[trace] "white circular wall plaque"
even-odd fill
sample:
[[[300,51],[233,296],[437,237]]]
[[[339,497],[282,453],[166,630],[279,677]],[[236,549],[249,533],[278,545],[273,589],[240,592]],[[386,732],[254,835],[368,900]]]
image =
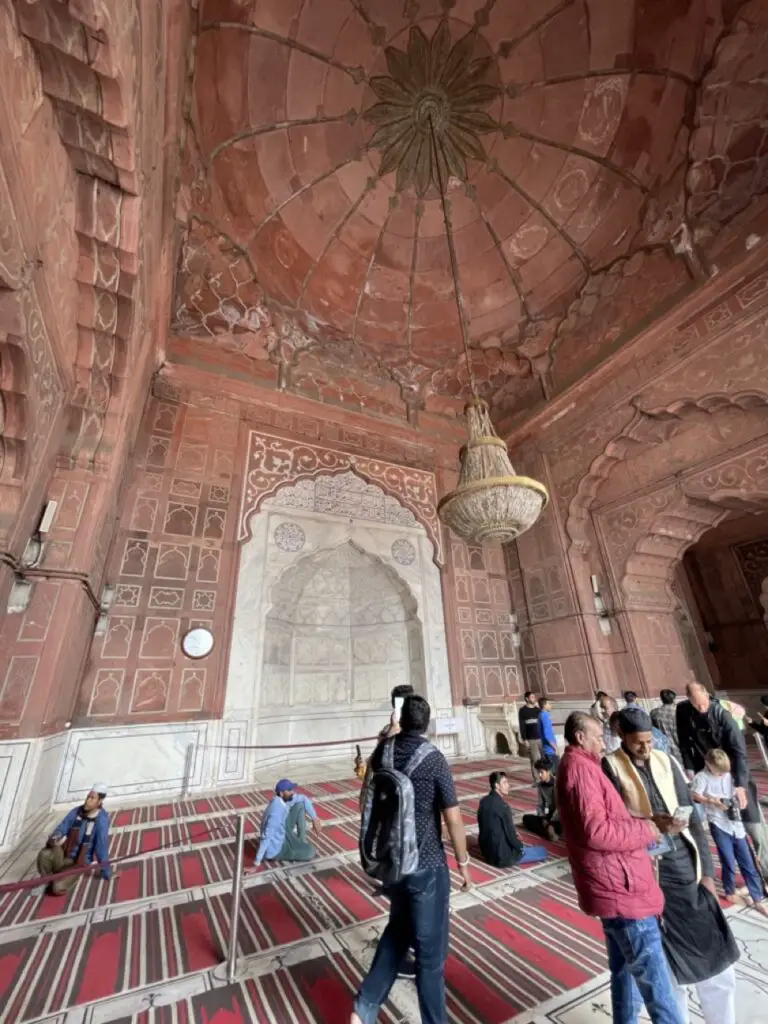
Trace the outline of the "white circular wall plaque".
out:
[[[190,630],[183,636],[181,643],[183,653],[188,657],[194,659],[200,659],[209,655],[214,647],[214,637],[212,633],[209,629],[202,627],[198,627]]]

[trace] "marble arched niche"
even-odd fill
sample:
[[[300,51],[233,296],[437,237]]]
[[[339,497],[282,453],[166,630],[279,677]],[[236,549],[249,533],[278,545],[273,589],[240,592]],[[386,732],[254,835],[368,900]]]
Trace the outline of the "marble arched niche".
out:
[[[422,630],[413,596],[404,581],[388,566],[350,541],[337,547],[316,550],[287,569],[271,588],[269,610],[266,616],[259,713],[282,707],[342,705],[355,706],[387,701],[393,686],[408,682],[419,692],[425,692]],[[291,536],[289,532],[276,528],[278,537]]]
[[[388,719],[390,687],[408,680],[429,699],[435,717],[453,717],[439,567],[435,564],[433,544],[420,522],[393,497],[350,471],[319,476],[283,487],[250,518],[248,540],[241,546],[225,704],[225,724],[241,723],[240,735],[252,746],[247,759],[252,768],[278,760],[315,761],[350,756],[355,739],[375,736]],[[446,752],[459,752],[463,737],[451,735],[439,739]],[[287,747],[318,741],[339,741],[338,747]]]

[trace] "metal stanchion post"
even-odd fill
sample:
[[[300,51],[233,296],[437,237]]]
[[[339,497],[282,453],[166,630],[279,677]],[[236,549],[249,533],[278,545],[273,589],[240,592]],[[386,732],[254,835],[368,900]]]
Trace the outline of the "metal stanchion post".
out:
[[[181,795],[180,799],[183,800],[188,796],[190,783],[193,771],[195,752],[195,743],[190,743],[187,747],[185,758],[184,770],[183,774]]]
[[[240,812],[237,816],[237,822],[231,908],[230,936],[227,966],[227,982],[231,984],[235,980],[237,956],[237,941],[242,887],[245,831],[245,814]]]

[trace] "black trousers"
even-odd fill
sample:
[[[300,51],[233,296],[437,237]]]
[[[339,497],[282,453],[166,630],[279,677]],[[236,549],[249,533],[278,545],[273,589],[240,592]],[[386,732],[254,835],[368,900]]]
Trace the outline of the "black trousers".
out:
[[[542,838],[547,838],[547,826],[545,820],[537,815],[533,814],[523,814],[521,824],[525,830]],[[561,827],[559,822],[555,822],[551,824],[557,835],[561,835]]]

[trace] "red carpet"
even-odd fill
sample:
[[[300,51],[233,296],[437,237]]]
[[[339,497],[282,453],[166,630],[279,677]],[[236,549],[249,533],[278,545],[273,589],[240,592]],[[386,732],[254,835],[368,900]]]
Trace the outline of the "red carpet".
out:
[[[214,990],[173,1006],[174,1015],[154,1017],[151,1024],[194,1024],[321,1024],[346,1024],[356,990],[361,980],[361,969],[348,954],[341,953],[306,961],[291,968],[280,968],[270,974],[243,984]],[[380,1010],[378,1024],[402,1024],[404,1018],[388,1004]],[[139,1015],[131,1020],[131,1024],[150,1024]]]
[[[279,868],[269,868],[260,883],[244,891],[238,942],[241,955],[282,954],[311,939],[311,960],[277,970],[242,985],[215,990],[164,1008],[123,1018],[126,1024],[191,1024],[201,1022],[261,1021],[272,1024],[345,1024],[362,968],[349,953],[336,953],[348,929],[382,918],[388,905],[357,863],[357,780],[313,784],[311,791],[323,819],[328,822],[316,842],[319,854],[342,859],[283,876]],[[229,891],[140,913],[136,910],[115,919],[67,927],[22,939],[0,938],[0,1021],[20,1022],[65,1012],[67,1008],[169,981],[220,964],[229,937]],[[606,968],[601,925],[580,913],[570,878],[551,880],[459,910],[452,915],[450,955],[446,972],[450,1024],[498,1024],[586,981]],[[96,877],[83,878],[66,899],[23,893],[0,902],[0,929],[145,898],[152,898],[231,881],[233,852],[231,839],[211,844],[206,830],[219,810],[225,823],[237,804],[247,809],[251,831],[261,815],[254,802],[265,795],[251,792],[240,797],[211,798],[130,810],[112,841],[145,854],[178,839],[196,846],[147,857],[123,867],[109,884]],[[477,804],[487,789],[486,773],[504,761],[453,765],[466,822],[474,827]],[[517,821],[535,806],[535,794],[524,766],[520,771],[524,788],[515,788],[509,796]],[[517,873],[490,868],[473,857],[472,874],[478,892]],[[524,842],[546,846],[553,859],[565,856],[563,844],[543,842],[519,829]],[[394,1024],[403,1020],[391,1006],[378,1019]],[[451,884],[455,892],[463,882],[450,856]],[[250,839],[247,857],[251,859],[256,848]]]

